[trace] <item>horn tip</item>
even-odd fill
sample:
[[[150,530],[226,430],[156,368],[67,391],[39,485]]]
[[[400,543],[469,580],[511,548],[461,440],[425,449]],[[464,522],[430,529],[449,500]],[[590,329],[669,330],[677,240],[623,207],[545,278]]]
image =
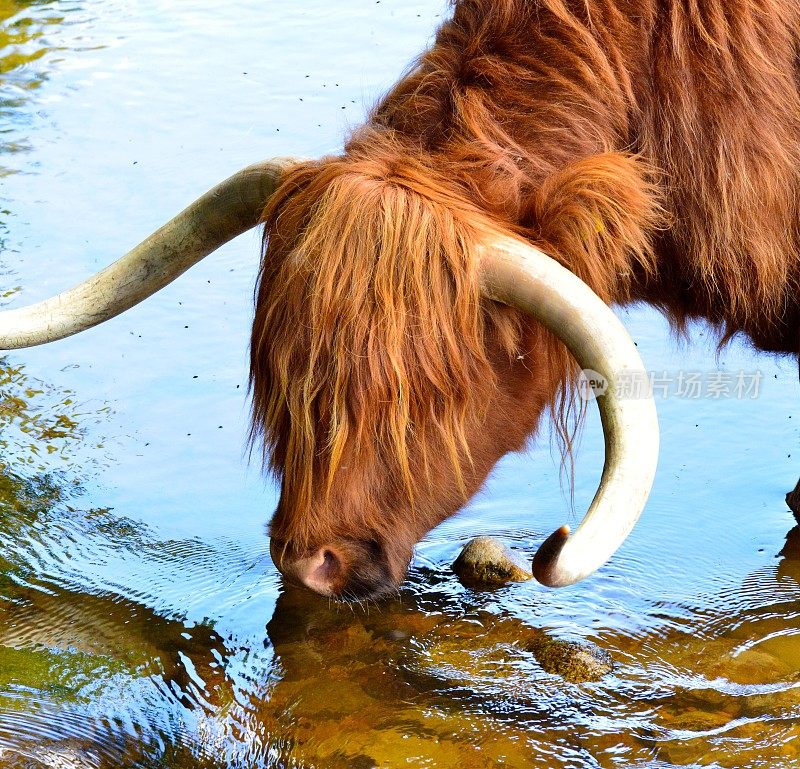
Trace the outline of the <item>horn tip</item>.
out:
[[[538,549],[532,561],[532,572],[537,581],[549,587],[556,587],[571,584],[572,580],[565,580],[557,565],[558,558],[571,533],[570,525],[564,524],[547,538]]]

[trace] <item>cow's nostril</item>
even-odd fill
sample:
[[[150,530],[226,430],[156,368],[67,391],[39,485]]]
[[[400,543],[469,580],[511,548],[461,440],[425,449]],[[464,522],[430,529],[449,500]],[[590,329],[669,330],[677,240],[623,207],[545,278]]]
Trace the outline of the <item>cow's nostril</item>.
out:
[[[338,569],[340,562],[334,552],[328,549],[323,549],[323,569],[328,572],[332,572]]]
[[[339,580],[342,570],[342,560],[334,550],[325,546],[309,557],[300,559],[292,564],[291,571],[296,578],[307,587],[316,592],[325,595],[332,595],[334,591],[334,584]]]

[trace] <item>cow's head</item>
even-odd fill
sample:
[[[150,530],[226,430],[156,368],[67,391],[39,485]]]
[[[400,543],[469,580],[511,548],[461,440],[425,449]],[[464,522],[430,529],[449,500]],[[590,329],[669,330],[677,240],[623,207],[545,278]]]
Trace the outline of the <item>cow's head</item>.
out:
[[[476,490],[499,457],[522,446],[545,404],[552,403],[565,366],[563,347],[510,308],[481,299],[477,248],[483,217],[454,200],[427,170],[399,159],[392,165],[350,156],[301,165],[287,175],[265,212],[264,252],[251,345],[251,380],[255,435],[263,436],[266,456],[283,489],[270,527],[274,562],[286,574],[323,593],[356,597],[374,596],[396,587],[405,573],[414,545],[425,533],[459,509]]]
[[[562,527],[543,544],[534,562],[534,575],[548,585],[570,584],[593,572],[611,556],[635,523],[647,497],[655,469],[659,438],[652,399],[620,400],[614,386],[620,374],[644,373],[633,344],[610,310],[573,274],[532,246],[512,236],[454,194],[446,181],[406,156],[385,164],[350,155],[314,163],[271,162],[246,169],[209,192],[111,267],[53,300],[0,314],[0,348],[24,347],[64,337],[110,318],[153,293],[223,243],[255,224],[266,202],[264,247],[251,344],[253,439],[264,439],[265,455],[282,484],[281,498],[271,524],[273,558],[281,572],[318,592],[340,598],[372,598],[394,589],[404,576],[415,541],[465,504],[503,453],[521,447],[545,408],[553,404],[571,369],[562,341],[580,366],[598,371],[609,387],[598,400],[606,436],[606,465],[598,492],[581,527],[572,536]]]

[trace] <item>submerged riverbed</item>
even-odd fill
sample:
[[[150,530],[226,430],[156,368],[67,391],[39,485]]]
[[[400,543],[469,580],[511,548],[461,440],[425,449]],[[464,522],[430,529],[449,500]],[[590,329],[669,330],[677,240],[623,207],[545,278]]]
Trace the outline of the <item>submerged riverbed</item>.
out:
[[[246,351],[258,252],[257,233],[231,243],[143,305],[88,333],[42,348],[9,353],[0,359],[0,769],[24,767],[436,767],[791,767],[800,757],[800,543],[779,554],[794,521],[782,499],[800,475],[800,392],[795,363],[757,356],[737,341],[716,357],[712,334],[698,326],[689,345],[674,342],[663,319],[648,308],[622,312],[648,367],[655,373],[663,438],[661,467],[651,500],[634,534],[606,567],[580,586],[554,592],[531,582],[482,593],[462,587],[448,568],[463,544],[476,534],[491,533],[527,555],[559,524],[578,521],[595,488],[602,464],[602,439],[596,414],[590,414],[576,462],[575,512],[570,512],[555,453],[544,434],[526,454],[506,457],[473,504],[420,543],[409,579],[397,599],[366,610],[335,605],[283,586],[269,558],[265,526],[278,494],[246,456]],[[0,302],[14,307],[56,293],[110,262],[220,179],[262,157],[330,153],[429,40],[446,7],[434,0],[197,3],[0,0]],[[596,643],[611,654],[615,671],[597,683],[573,684],[544,671],[526,643],[541,634]]]

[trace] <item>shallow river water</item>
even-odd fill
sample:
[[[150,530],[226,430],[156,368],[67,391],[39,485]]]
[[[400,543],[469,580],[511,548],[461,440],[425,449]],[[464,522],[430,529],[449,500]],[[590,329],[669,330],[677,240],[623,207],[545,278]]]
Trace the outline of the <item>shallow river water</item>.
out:
[[[527,555],[559,524],[578,521],[596,485],[603,459],[599,422],[592,413],[577,458],[574,513],[559,478],[559,464],[545,434],[525,454],[506,457],[477,499],[418,546],[411,574],[398,599],[364,610],[336,606],[284,587],[270,561],[265,529],[277,492],[244,455],[247,413],[245,357],[259,244],[254,232],[230,244],[147,302],[100,328],[49,346],[0,358],[0,767],[424,767],[791,767],[800,762],[800,542],[785,537],[795,522],[782,499],[800,475],[800,390],[794,363],[757,356],[737,341],[718,356],[709,330],[694,328],[691,344],[675,342],[661,316],[645,308],[622,313],[649,368],[655,373],[664,447],[656,486],[640,525],[608,566],[579,586],[554,592],[531,582],[481,594],[460,586],[448,567],[464,542],[480,532],[499,536]],[[220,179],[252,161],[280,154],[316,155],[337,149],[346,133],[425,45],[446,9],[439,0],[178,2],[165,0],[0,0],[0,303],[13,306],[44,298],[107,264]],[[540,633],[596,643],[611,654],[616,668],[600,682],[575,685],[542,670],[525,641]]]

